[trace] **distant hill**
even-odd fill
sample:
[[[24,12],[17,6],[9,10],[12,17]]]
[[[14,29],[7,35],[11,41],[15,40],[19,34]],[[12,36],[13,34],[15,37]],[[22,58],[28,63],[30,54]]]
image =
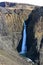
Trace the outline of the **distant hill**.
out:
[[[0,6],[3,7],[7,6],[12,7],[16,5],[16,3],[6,2],[0,2]]]
[[[0,2],[0,6],[5,7],[5,2]]]
[[[23,3],[25,4],[21,3],[17,3],[9,2],[0,2],[0,6],[3,7],[7,7],[5,6],[9,7],[13,7],[17,5],[28,6],[35,6],[37,5],[27,4]]]

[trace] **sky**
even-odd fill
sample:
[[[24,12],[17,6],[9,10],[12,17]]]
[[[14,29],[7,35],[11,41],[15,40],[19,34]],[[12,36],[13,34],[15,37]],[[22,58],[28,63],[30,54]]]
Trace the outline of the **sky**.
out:
[[[43,6],[43,0],[0,0],[0,2],[4,2],[2,1],[6,2],[10,2],[19,3],[31,4],[34,5]]]

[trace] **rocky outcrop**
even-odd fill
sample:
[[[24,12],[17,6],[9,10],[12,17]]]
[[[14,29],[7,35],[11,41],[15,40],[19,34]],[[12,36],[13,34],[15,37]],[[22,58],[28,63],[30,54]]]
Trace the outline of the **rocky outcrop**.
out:
[[[29,15],[31,11],[30,10],[22,9],[19,8],[20,9],[17,9],[17,7],[15,5],[16,8],[10,9],[10,6],[9,8],[5,7],[4,9],[4,7],[0,7],[0,65],[4,65],[2,64],[7,65],[13,65],[11,64],[16,65],[14,64],[19,65],[29,65],[27,64],[31,65],[33,63],[29,63],[26,61],[27,60],[19,56],[17,50],[16,49],[18,45],[21,38],[21,35],[23,23],[28,17],[28,15]],[[19,5],[17,6],[19,7]]]
[[[23,4],[19,5],[21,4],[16,4],[15,6],[11,7],[8,6],[10,5],[5,3],[6,5],[6,7],[0,7],[0,65],[12,65],[13,64],[14,65],[14,64],[17,65],[31,65],[33,64],[28,62],[25,60],[27,59],[20,56],[19,55],[16,48],[17,48],[18,45],[21,38],[21,34],[23,26],[23,22],[28,19],[29,15],[31,12],[35,7],[36,6],[33,6],[29,5],[31,6],[27,5],[21,5]],[[42,55],[40,57],[43,57],[43,53]],[[43,60],[42,58],[40,59]],[[42,61],[41,62],[43,65]],[[42,53],[41,51],[40,53]],[[11,64],[10,64],[10,63],[11,63]]]

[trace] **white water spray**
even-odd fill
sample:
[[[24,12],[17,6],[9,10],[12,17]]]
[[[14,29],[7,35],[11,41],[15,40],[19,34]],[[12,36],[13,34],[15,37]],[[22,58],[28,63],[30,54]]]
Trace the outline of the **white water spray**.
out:
[[[22,46],[21,51],[19,54],[25,54],[27,50],[26,43],[26,26],[24,21],[24,25],[23,36]]]

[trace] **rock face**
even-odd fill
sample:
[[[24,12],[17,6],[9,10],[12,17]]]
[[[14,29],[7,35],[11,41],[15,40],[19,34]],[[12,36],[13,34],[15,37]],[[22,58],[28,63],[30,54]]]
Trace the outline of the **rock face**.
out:
[[[28,10],[30,9],[26,10],[28,9],[23,9],[21,4],[19,8],[19,4],[14,7],[7,7],[9,6],[5,7],[0,7],[0,65],[29,65],[27,64],[31,65],[33,63],[28,63],[25,58],[20,57],[18,53],[16,48],[17,48],[18,45],[21,38],[22,27],[23,25],[24,19],[25,21],[28,17],[28,16],[32,10]],[[29,8],[31,9],[31,7]],[[17,10],[17,8],[18,8],[18,9]]]
[[[40,62],[43,62],[41,59],[41,54],[43,58],[43,53],[40,50],[43,49],[43,48],[39,48],[43,46],[42,44],[43,44],[43,7],[40,7],[33,10],[29,16],[29,18],[25,21],[25,23],[27,27],[26,27],[26,35],[28,36],[26,38],[27,51],[25,56],[30,57],[33,61],[36,61],[37,58],[38,58],[38,60],[40,60]],[[20,47],[22,46],[19,44],[20,46],[18,46],[18,52],[20,52],[21,51],[21,48]],[[20,43],[22,42],[22,39],[21,39]],[[20,51],[19,48],[20,48]],[[39,53],[37,54],[37,53]],[[22,36],[23,36],[23,35]],[[25,43],[25,42],[24,42]],[[37,51],[36,51],[37,50]],[[40,59],[39,58],[40,58]],[[38,64],[39,65],[39,64]]]
[[[20,56],[19,55],[16,48],[17,48],[17,47],[22,36],[21,37],[21,33],[23,28],[23,22],[28,19],[29,15],[31,12],[35,7],[36,6],[32,6],[26,5],[22,6],[22,3],[21,5],[19,4],[14,5],[16,6],[10,7],[9,7],[7,3],[5,7],[0,7],[0,65],[31,65],[33,64],[28,62],[27,63],[26,59]],[[41,56],[39,57],[43,57],[43,53],[42,53],[43,51],[41,52],[42,54]],[[39,65],[42,65],[43,64],[42,62],[41,60],[41,62],[42,64]],[[40,59],[42,60],[42,58]],[[11,63],[12,64],[10,64],[10,63]]]
[[[28,18],[28,15],[30,14],[31,11],[30,10],[27,10],[26,9],[24,10],[24,9],[15,9],[13,11],[2,7],[2,8],[0,8],[1,11],[0,11],[0,37],[3,42],[2,42],[2,45],[4,43],[5,44],[6,43],[7,45],[6,45],[6,48],[8,48],[7,46],[13,46],[16,49],[17,46],[19,42],[21,37],[22,28],[24,20],[26,20]],[[4,38],[5,37],[5,39]],[[8,10],[9,10],[9,11]],[[6,40],[5,40],[6,39]],[[6,42],[5,41],[6,41]],[[10,41],[10,42],[9,42]],[[3,45],[4,46],[4,45]],[[1,47],[1,46],[0,47]],[[10,48],[10,47],[9,48]]]

